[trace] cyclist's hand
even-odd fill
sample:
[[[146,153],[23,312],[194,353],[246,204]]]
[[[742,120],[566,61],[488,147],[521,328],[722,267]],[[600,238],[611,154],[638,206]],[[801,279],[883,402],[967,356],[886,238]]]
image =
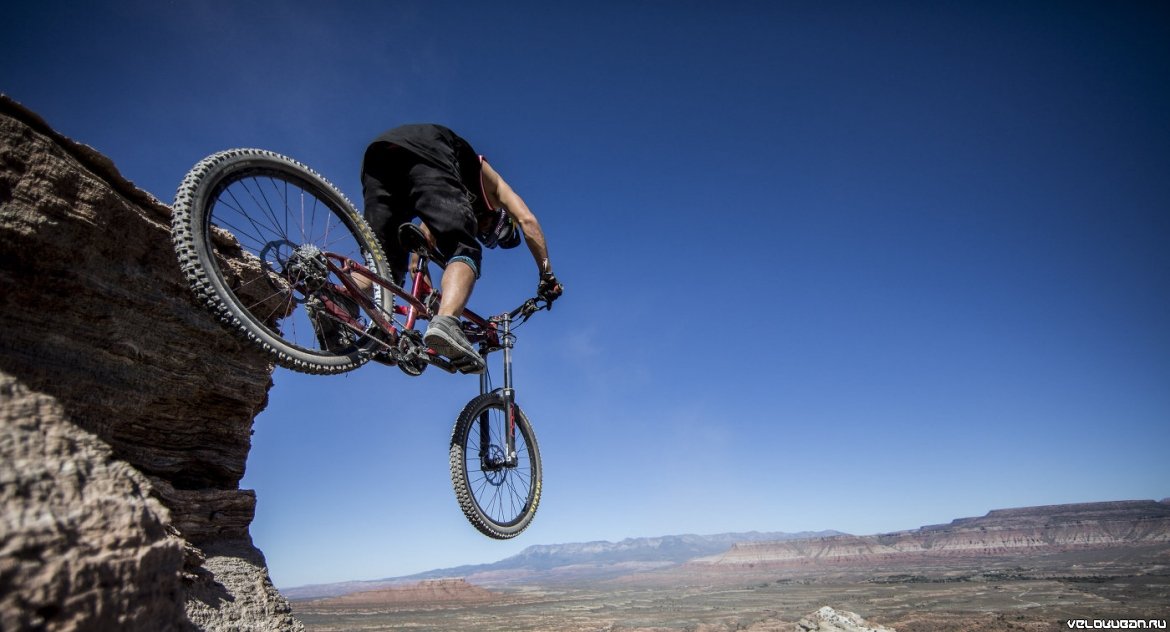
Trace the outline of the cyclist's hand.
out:
[[[554,300],[562,295],[564,287],[556,278],[553,273],[548,272],[541,275],[537,291],[537,297],[546,302],[550,310]]]

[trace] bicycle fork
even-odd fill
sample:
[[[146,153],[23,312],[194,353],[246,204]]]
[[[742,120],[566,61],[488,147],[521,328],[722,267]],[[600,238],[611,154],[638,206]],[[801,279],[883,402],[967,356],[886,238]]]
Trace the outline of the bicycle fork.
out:
[[[501,393],[503,400],[505,415],[503,432],[504,448],[504,457],[501,463],[492,463],[497,467],[515,467],[519,461],[515,447],[515,394],[512,378],[512,350],[514,341],[510,334],[511,315],[505,313],[499,322],[500,330],[499,339],[503,347],[503,387]],[[489,419],[487,410],[480,417],[480,444],[481,448],[480,459],[486,464],[492,459],[487,450],[491,444]],[[486,369],[480,376],[480,393],[486,395],[490,387]]]

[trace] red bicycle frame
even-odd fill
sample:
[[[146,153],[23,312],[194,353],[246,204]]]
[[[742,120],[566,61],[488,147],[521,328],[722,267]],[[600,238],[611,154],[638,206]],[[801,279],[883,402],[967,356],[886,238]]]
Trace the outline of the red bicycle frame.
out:
[[[427,266],[431,256],[420,252],[412,271],[412,287],[410,292],[349,258],[332,253],[324,253],[329,270],[339,279],[344,287],[334,290],[358,303],[380,329],[388,334],[392,344],[396,344],[403,333],[367,293],[360,288],[354,280],[355,274],[389,291],[406,304],[394,306],[393,313],[405,317],[404,330],[414,330],[419,320],[431,320],[435,315],[429,305],[439,297],[430,282]],[[480,344],[480,354],[485,357],[492,351],[503,349],[503,386],[501,390],[505,403],[507,429],[505,465],[514,466],[517,458],[516,451],[515,392],[512,379],[512,358],[513,338],[511,334],[512,322],[522,315],[525,320],[534,313],[548,306],[533,298],[515,309],[491,318],[485,318],[468,309],[463,310],[462,318],[474,325],[469,331],[465,328],[469,341]],[[361,334],[366,334],[354,316],[327,299],[326,308],[336,317]],[[454,373],[457,368],[430,349],[426,349],[426,361]],[[483,395],[490,390],[490,381],[486,369],[480,376],[480,391]],[[486,418],[481,431],[487,432]],[[485,439],[480,445],[489,445]]]
[[[358,275],[387,290],[407,304],[394,306],[394,313],[405,316],[404,329],[414,329],[419,320],[431,320],[435,315],[425,301],[434,291],[426,271],[427,258],[421,258],[413,272],[412,287],[410,292],[393,282],[384,278],[349,258],[332,253],[325,253],[330,271],[335,274],[345,287],[345,295],[359,304],[372,320],[395,341],[401,333],[397,325],[386,317],[386,312],[379,308],[366,292],[362,291],[353,280],[352,275]],[[474,342],[483,342],[490,347],[498,347],[499,341],[494,323],[465,307],[462,317],[475,325],[480,336],[468,336]],[[353,327],[357,328],[357,322],[347,314],[333,314]]]

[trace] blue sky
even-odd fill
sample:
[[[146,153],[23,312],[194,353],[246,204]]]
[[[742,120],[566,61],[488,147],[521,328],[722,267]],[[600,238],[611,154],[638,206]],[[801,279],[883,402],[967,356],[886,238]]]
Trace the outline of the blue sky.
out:
[[[433,371],[413,380],[392,367],[368,366],[345,376],[311,377],[278,370],[268,409],[258,418],[244,485],[260,496],[252,531],[278,586],[384,577],[503,558],[533,544],[741,530],[884,532],[1015,506],[1170,496],[1170,116],[1170,9],[1162,2],[903,3],[791,2],[452,3],[448,2],[46,2],[6,8],[0,28],[0,89],[42,115],[62,133],[103,151],[131,181],[168,202],[187,169],[205,155],[238,145],[268,148],[309,163],[359,200],[358,163],[367,141],[396,123],[434,121],[454,127],[490,159],[541,218],[566,297],[519,332],[515,375],[521,404],[535,424],[545,466],[544,501],[530,531],[504,544],[486,539],[464,521],[451,492],[445,453],[453,420],[478,387],[474,378]],[[471,304],[488,312],[512,306],[535,290],[536,270],[524,250],[490,253]]]

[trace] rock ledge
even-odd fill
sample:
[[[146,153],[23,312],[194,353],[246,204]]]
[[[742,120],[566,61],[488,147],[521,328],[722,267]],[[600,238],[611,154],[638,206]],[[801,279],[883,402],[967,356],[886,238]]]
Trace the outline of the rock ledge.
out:
[[[254,492],[239,489],[250,445],[252,420],[266,406],[272,368],[264,357],[240,344],[197,306],[179,272],[170,242],[170,209],[123,178],[106,157],[53,131],[41,118],[5,96],[0,100],[0,379],[0,630],[300,630],[285,599],[272,587],[262,555],[252,544],[248,530],[255,510]]]

